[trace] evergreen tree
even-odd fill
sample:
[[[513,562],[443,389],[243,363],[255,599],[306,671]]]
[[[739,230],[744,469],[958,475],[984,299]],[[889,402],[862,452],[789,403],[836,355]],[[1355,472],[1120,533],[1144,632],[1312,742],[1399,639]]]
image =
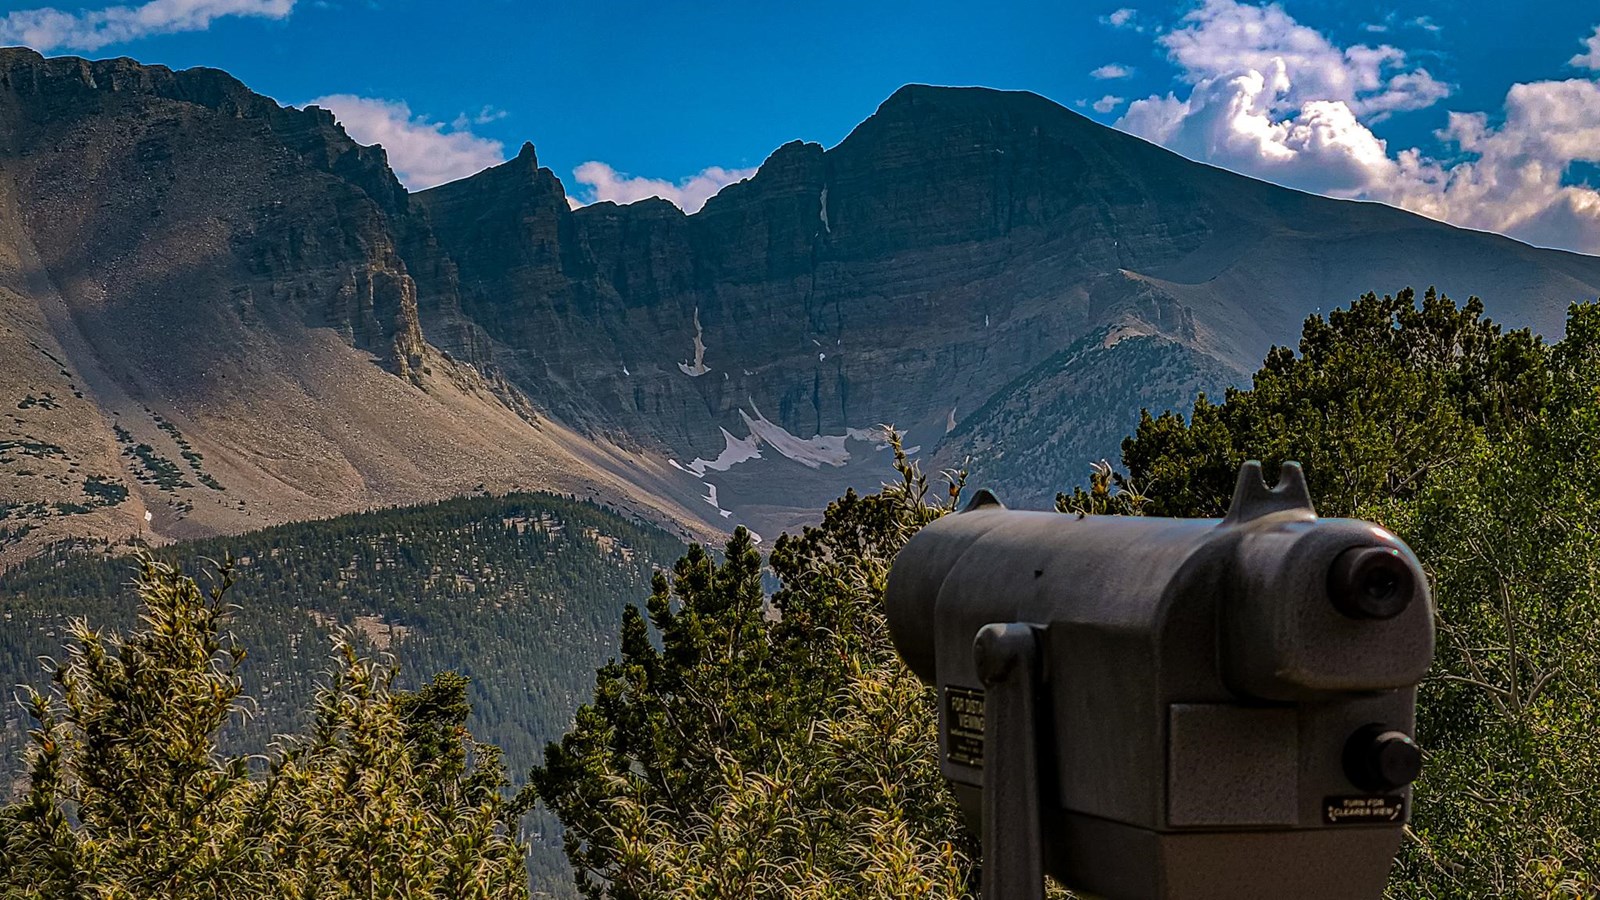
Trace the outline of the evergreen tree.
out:
[[[1281,346],[1269,352],[1250,389],[1230,389],[1220,405],[1200,396],[1187,420],[1173,412],[1154,417],[1145,412],[1135,434],[1123,443],[1123,460],[1130,478],[1149,492],[1151,515],[1221,516],[1226,510],[1240,463],[1259,458],[1270,472],[1287,459],[1301,462],[1323,515],[1348,515],[1369,498],[1413,496],[1431,473],[1463,463],[1480,437],[1498,438],[1537,415],[1550,388],[1542,344],[1526,329],[1507,332],[1483,316],[1482,302],[1473,297],[1462,307],[1429,289],[1419,307],[1409,287],[1393,296],[1364,295],[1347,309],[1307,318],[1297,354]]]
[[[76,620],[66,661],[54,670],[55,692],[30,692],[26,702],[32,720],[29,787],[20,801],[0,810],[0,896],[24,898],[97,897],[120,898],[514,898],[527,896],[526,849],[510,836],[527,803],[504,797],[507,782],[496,751],[475,742],[465,730],[465,681],[439,677],[416,694],[394,691],[391,670],[359,655],[347,641],[339,641],[331,683],[318,692],[314,728],[264,758],[222,754],[215,741],[219,728],[244,711],[238,667],[245,654],[223,630],[232,573],[226,566],[208,591],[176,569],[146,559],[140,572],[140,626],[126,637],[104,634]]]
[[[598,672],[595,702],[581,709],[571,732],[551,747],[531,782],[565,824],[568,851],[584,895],[595,898],[896,897],[959,897],[969,895],[975,883],[974,847],[938,769],[933,696],[898,660],[890,644],[882,609],[883,588],[894,553],[915,530],[950,508],[928,504],[926,481],[894,442],[901,481],[870,497],[851,493],[828,507],[821,525],[777,542],[771,563],[785,585],[768,608],[761,595],[760,562],[742,529],[734,534],[719,565],[701,548],[692,548],[668,578],[659,578],[645,614],[633,607],[624,615],[621,657]],[[950,504],[959,496],[960,474],[953,472]]]
[[[1302,460],[1322,514],[1361,515],[1390,525],[1419,553],[1434,583],[1440,630],[1439,662],[1422,689],[1419,733],[1430,754],[1391,892],[1398,897],[1585,897],[1600,893],[1596,793],[1600,788],[1600,667],[1594,655],[1600,607],[1600,306],[1574,307],[1565,341],[1550,349],[1526,331],[1501,333],[1474,299],[1462,309],[1429,291],[1419,309],[1409,291],[1308,320],[1300,354],[1274,349],[1250,390],[1232,391],[1221,405],[1200,400],[1191,419],[1149,416],[1125,446],[1128,475],[1097,463],[1087,488],[1057,498],[1066,514],[1221,515],[1242,459]],[[659,583],[649,622],[635,610],[626,620],[624,657],[601,672],[599,696],[534,777],[541,795],[570,826],[568,845],[586,895],[598,898],[797,896],[966,896],[976,885],[976,853],[938,774],[932,699],[895,658],[885,636],[881,604],[886,569],[904,539],[943,510],[924,503],[926,485],[901,457],[902,482],[873,497],[849,495],[830,507],[821,527],[779,542],[771,560],[785,587],[773,599],[778,619],[756,617],[745,547],[730,543],[728,577],[702,552],[690,554],[671,593]],[[703,614],[722,618],[714,634],[762,634],[739,660],[730,640],[673,658],[683,621],[704,633]],[[688,691],[686,675],[708,661],[734,674],[721,693]],[[666,795],[665,759],[687,762],[699,791]],[[715,732],[679,716],[715,717],[714,708],[746,724]],[[680,619],[658,612],[705,610]]]

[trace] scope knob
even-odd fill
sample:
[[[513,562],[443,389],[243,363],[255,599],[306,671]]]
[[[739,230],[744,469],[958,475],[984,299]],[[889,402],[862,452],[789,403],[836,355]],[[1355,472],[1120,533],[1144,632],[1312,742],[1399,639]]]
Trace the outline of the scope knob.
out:
[[[1416,595],[1416,582],[1412,569],[1396,548],[1382,546],[1348,548],[1338,556],[1329,570],[1328,589],[1331,600],[1339,611],[1350,618],[1382,620],[1396,617],[1410,605]]]
[[[1347,741],[1343,756],[1344,769],[1352,784],[1367,791],[1387,791],[1402,788],[1416,780],[1421,773],[1423,754],[1413,738],[1405,733],[1380,724],[1369,724],[1356,731]]]

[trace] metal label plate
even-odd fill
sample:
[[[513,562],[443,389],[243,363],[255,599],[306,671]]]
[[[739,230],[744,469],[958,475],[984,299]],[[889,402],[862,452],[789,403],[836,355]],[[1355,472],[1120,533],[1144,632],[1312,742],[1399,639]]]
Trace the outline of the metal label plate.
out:
[[[984,693],[980,690],[954,686],[946,686],[944,694],[945,707],[944,712],[946,758],[950,763],[981,769],[983,765],[984,745]]]

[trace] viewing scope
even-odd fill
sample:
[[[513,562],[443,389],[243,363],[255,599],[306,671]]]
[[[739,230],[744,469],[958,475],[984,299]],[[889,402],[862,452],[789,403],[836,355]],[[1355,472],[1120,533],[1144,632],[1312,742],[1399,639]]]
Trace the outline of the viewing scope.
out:
[[[984,900],[1042,899],[1045,872],[1076,891],[1109,899],[1332,900],[1381,897],[1410,812],[1410,788],[1423,763],[1414,735],[1416,686],[1431,664],[1435,628],[1425,576],[1412,552],[1393,534],[1368,521],[1317,518],[1299,464],[1285,463],[1275,488],[1266,487],[1258,461],[1243,464],[1228,514],[1222,519],[1091,516],[1009,510],[984,490],[964,509],[924,527],[900,552],[890,572],[886,603],[893,643],[911,669],[938,692],[940,765],[983,843]]]

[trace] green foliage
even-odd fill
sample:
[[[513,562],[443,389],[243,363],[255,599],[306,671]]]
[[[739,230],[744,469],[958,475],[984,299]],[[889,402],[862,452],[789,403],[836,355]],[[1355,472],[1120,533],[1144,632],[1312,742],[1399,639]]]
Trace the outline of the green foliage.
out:
[[[1600,665],[1594,652],[1600,629],[1600,305],[1573,306],[1565,339],[1551,349],[1524,331],[1505,333],[1482,318],[1476,299],[1460,309],[1430,292],[1418,310],[1409,291],[1392,299],[1367,296],[1346,311],[1308,320],[1300,356],[1274,349],[1250,390],[1231,391],[1222,405],[1199,401],[1190,420],[1145,417],[1137,434],[1123,445],[1128,471],[1150,488],[1149,511],[1167,515],[1220,515],[1240,460],[1301,460],[1320,512],[1373,518],[1396,532],[1418,553],[1433,583],[1440,642],[1433,671],[1420,690],[1418,731],[1429,758],[1416,790],[1415,818],[1390,891],[1395,897],[1590,897],[1600,892]]]
[[[527,896],[523,848],[510,836],[525,805],[502,796],[507,781],[494,749],[477,743],[465,731],[464,683],[458,678],[439,678],[414,695],[392,689],[392,671],[359,655],[348,642],[339,641],[331,681],[316,697],[314,728],[265,756],[266,771],[252,778],[250,756],[221,754],[215,736],[228,720],[242,714],[241,649],[222,629],[232,574],[225,566],[209,591],[174,569],[147,559],[140,570],[140,627],[123,638],[73,622],[67,660],[54,671],[53,693],[30,692],[25,701],[32,723],[27,793],[0,811],[0,896],[24,898],[91,897],[124,898],[514,898]]]
[[[130,432],[117,425],[113,425],[119,443],[123,448],[121,455],[137,462],[135,477],[139,482],[155,486],[164,491],[174,492],[180,488],[193,487],[184,478],[181,469],[169,459],[161,455],[149,444],[135,442]]]
[[[1368,294],[1345,309],[1307,319],[1297,355],[1286,348],[1273,348],[1249,389],[1230,389],[1220,405],[1200,397],[1187,421],[1175,414],[1143,415],[1135,435],[1123,443],[1123,457],[1129,476],[1150,490],[1152,515],[1223,515],[1239,465],[1247,459],[1261,459],[1272,472],[1285,459],[1302,462],[1322,513],[1345,516],[1373,497],[1411,498],[1431,473],[1464,462],[1481,436],[1499,437],[1536,416],[1550,388],[1542,344],[1526,330],[1503,333],[1500,326],[1484,318],[1482,302],[1472,297],[1463,308],[1429,289],[1419,307],[1410,288],[1392,297]]]
[[[550,494],[518,494],[501,497],[480,496],[274,527],[259,532],[180,544],[155,551],[163,562],[233,555],[243,603],[231,616],[232,627],[253,652],[238,673],[254,714],[229,720],[218,737],[225,752],[240,752],[264,746],[275,736],[311,728],[326,632],[339,627],[365,652],[393,652],[396,685],[419,690],[436,671],[461,671],[472,733],[503,749],[506,767],[520,776],[537,760],[544,743],[561,735],[591,691],[593,669],[617,650],[616,619],[628,598],[648,593],[653,565],[669,563],[683,552],[683,543],[657,528],[623,519],[596,505]],[[127,590],[130,560],[89,556],[62,547],[0,574],[0,684],[36,683],[39,657],[56,654],[75,615],[121,630],[136,625]],[[529,820],[534,886],[549,893],[571,896],[571,879],[553,816],[539,810]],[[0,705],[0,785],[16,780],[27,724],[21,708]]]
[[[1419,549],[1434,581],[1440,640],[1434,674],[1421,691],[1419,731],[1431,749],[1427,776],[1417,786],[1416,842],[1404,859],[1397,895],[1426,898],[1447,891],[1458,896],[1591,897],[1600,889],[1600,687],[1600,516],[1600,305],[1573,308],[1566,337],[1552,352],[1550,400],[1536,421],[1501,440],[1486,442],[1465,463],[1438,474],[1411,504],[1375,503],[1369,510]]]
[[[559,814],[581,891],[594,898],[895,897],[964,897],[975,885],[974,846],[938,770],[933,695],[899,662],[890,643],[882,609],[883,590],[892,556],[910,535],[950,507],[927,503],[927,481],[906,459],[895,441],[899,482],[872,496],[847,495],[829,507],[820,526],[778,541],[770,562],[785,586],[767,605],[761,593],[760,562],[743,530],[736,531],[720,564],[696,546],[656,585],[645,613],[631,606],[623,618],[621,656],[597,672],[595,702],[581,709],[572,728],[531,777],[540,797]],[[959,497],[962,473],[951,473],[950,505]]]

